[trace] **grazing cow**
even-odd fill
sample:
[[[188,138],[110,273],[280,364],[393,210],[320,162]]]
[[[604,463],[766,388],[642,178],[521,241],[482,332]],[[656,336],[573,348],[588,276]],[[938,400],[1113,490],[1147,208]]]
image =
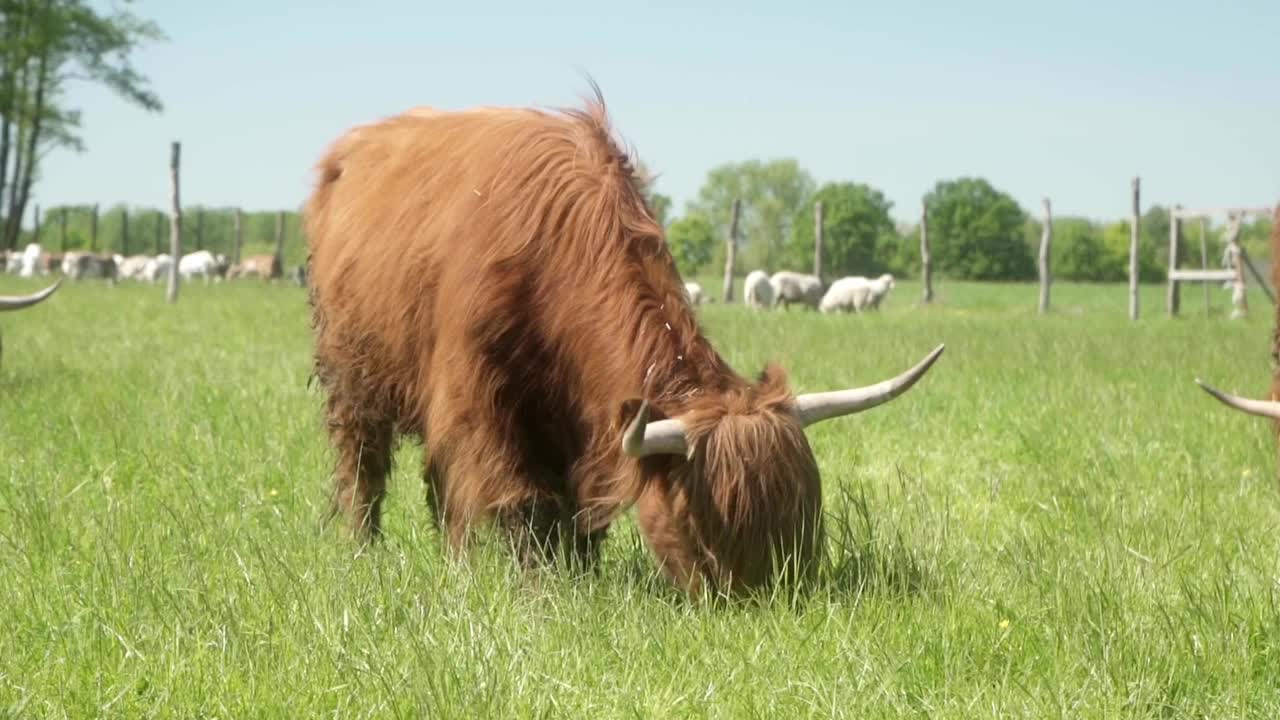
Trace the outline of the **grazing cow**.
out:
[[[166,280],[173,265],[172,258],[169,254],[162,253],[149,260],[144,267],[142,271],[142,280],[153,284],[163,280]]]
[[[376,536],[396,435],[411,434],[423,439],[430,501],[451,548],[465,549],[472,525],[488,520],[505,529],[523,563],[542,562],[563,546],[572,558],[590,564],[612,521],[636,502],[640,530],[667,576],[690,593],[766,588],[780,577],[809,576],[823,548],[820,475],[804,431],[806,425],[873,407],[905,392],[937,360],[941,346],[904,375],[867,388],[794,396],[782,369],[771,365],[754,381],[735,373],[703,334],[632,163],[613,138],[599,94],[584,110],[497,109],[403,114],[351,131],[337,140],[318,163],[318,181],[304,208],[315,343],[315,375],[325,392],[328,433],[337,451],[333,503],[359,537]]]
[[[790,304],[795,303],[817,310],[823,294],[823,283],[817,276],[787,271],[781,271],[776,273],[771,277],[770,282],[774,296],[773,301],[774,307],[781,303],[785,309],[789,309]]]
[[[62,273],[62,264],[65,257],[65,253],[48,253],[43,255],[41,261],[40,274],[47,275]]]
[[[884,298],[895,285],[893,275],[884,274],[874,279],[859,276],[847,277],[834,281],[824,295],[819,307],[822,313],[838,312],[859,312],[878,309]]]
[[[275,254],[252,255],[230,268],[227,274],[227,279],[233,279],[239,277],[257,277],[261,279],[275,279],[283,277],[282,263]]]
[[[30,243],[24,248],[18,273],[20,277],[29,278],[34,277],[37,273],[41,271],[44,252],[41,246],[35,243]]]
[[[4,250],[4,272],[10,274],[16,274],[20,271],[22,264],[22,254],[16,251],[10,250]]]
[[[64,274],[76,281],[87,278],[99,278],[106,279],[114,283],[117,278],[118,269],[115,258],[111,255],[105,254],[83,253],[67,253],[64,257],[62,265]]]
[[[1197,378],[1195,382],[1207,392],[1228,406],[1246,413],[1272,419],[1274,423],[1274,429],[1280,440],[1280,304],[1277,304],[1273,324],[1271,343],[1272,380],[1267,400],[1249,399],[1221,392]],[[1272,262],[1272,287],[1280,287],[1280,204],[1276,204],[1271,240]]]
[[[686,282],[684,285],[685,291],[691,303],[696,306],[702,304],[705,300],[702,288],[700,284],[696,282]]]
[[[178,262],[178,271],[184,281],[189,281],[194,277],[201,277],[206,285],[212,280],[222,279],[226,274],[229,265],[224,255],[215,255],[205,249],[184,255]]]
[[[135,255],[127,257],[118,260],[118,277],[123,280],[127,279],[132,280],[141,280],[145,279],[145,273],[149,264],[153,261],[152,257],[145,255]]]
[[[305,288],[307,287],[307,269],[306,265],[299,265],[293,268],[291,275],[293,281],[298,287]]]

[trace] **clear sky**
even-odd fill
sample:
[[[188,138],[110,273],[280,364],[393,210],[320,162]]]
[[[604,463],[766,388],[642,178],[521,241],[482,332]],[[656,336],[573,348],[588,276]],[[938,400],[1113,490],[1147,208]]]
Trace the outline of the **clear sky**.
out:
[[[85,203],[167,206],[168,142],[183,141],[183,203],[263,209],[300,206],[308,190],[313,164],[329,141],[347,127],[415,106],[564,105],[588,93],[585,72],[600,84],[619,133],[660,176],[657,189],[674,197],[677,213],[697,191],[710,167],[732,161],[793,156],[820,181],[854,180],[881,188],[893,202],[897,219],[914,218],[921,197],[938,179],[982,175],[1033,212],[1048,195],[1057,214],[1117,218],[1128,215],[1130,177],[1142,175],[1145,203],[1268,205],[1280,201],[1280,0],[1043,3],[1034,0],[945,2],[640,2],[311,0],[139,0],[133,10],[159,23],[170,39],[140,51],[135,59],[165,103],[164,113],[151,116],[90,85],[71,86],[68,101],[82,109],[87,152],[51,154],[34,197],[39,204]]]

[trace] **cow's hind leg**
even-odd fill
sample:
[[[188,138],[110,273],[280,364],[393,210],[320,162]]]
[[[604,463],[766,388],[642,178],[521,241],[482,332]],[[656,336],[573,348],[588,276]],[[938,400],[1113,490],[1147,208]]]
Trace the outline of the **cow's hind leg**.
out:
[[[334,476],[332,512],[345,515],[349,527],[356,536],[365,539],[376,537],[380,532],[381,504],[385,494],[387,477],[391,467],[393,429],[391,421],[364,419],[340,401],[330,401],[328,419],[331,440],[338,453]]]

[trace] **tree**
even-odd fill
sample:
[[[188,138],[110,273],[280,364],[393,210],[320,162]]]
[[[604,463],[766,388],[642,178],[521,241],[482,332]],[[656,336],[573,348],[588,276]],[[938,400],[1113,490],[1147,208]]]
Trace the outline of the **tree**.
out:
[[[735,198],[741,198],[740,234],[743,257],[747,266],[774,269],[783,259],[784,247],[791,233],[791,224],[801,208],[810,207],[815,184],[811,176],[793,159],[780,159],[764,162],[757,160],[721,165],[711,170],[696,199],[689,204],[689,213],[701,215],[710,221],[715,237],[727,236],[732,204]]]
[[[5,218],[3,245],[15,246],[24,212],[38,173],[39,161],[54,148],[84,149],[77,132],[80,120],[79,112],[65,107],[65,93],[70,82],[83,80],[103,85],[128,101],[150,111],[160,111],[161,103],[148,87],[148,81],[131,66],[129,56],[141,43],[164,38],[158,27],[118,7],[105,14],[84,0],[0,0],[0,37],[5,38],[0,50],[0,151],[0,216]]]
[[[1115,282],[1127,279],[1127,238],[1124,257],[1117,257],[1107,252],[1101,228],[1085,218],[1061,217],[1053,219],[1052,269],[1055,277],[1071,281]]]
[[[647,200],[654,218],[659,224],[665,228],[668,224],[670,210],[672,203],[671,198],[664,194],[653,191],[648,192]]]
[[[813,261],[815,236],[813,202],[822,201],[824,214],[823,276],[863,275],[872,276],[891,270],[897,246],[894,224],[890,216],[891,204],[880,191],[865,184],[842,182],[826,184],[814,195],[810,204],[797,212],[793,220],[791,238],[785,258],[791,268],[808,268]]]
[[[1255,261],[1259,262],[1266,258],[1270,258],[1272,254],[1270,239],[1273,228],[1273,219],[1269,217],[1256,217],[1241,223],[1240,243]],[[1280,261],[1280,258],[1273,258],[1272,261]]]
[[[694,275],[711,261],[716,240],[716,236],[709,220],[701,215],[690,214],[673,222],[668,229],[666,235],[668,245],[682,276],[689,277]]]
[[[645,199],[656,221],[665,228],[668,222],[672,202],[670,197],[655,190],[657,175],[651,172],[648,167],[643,161],[637,160],[635,165],[634,174],[644,188]]]
[[[1102,240],[1103,250],[1107,258],[1106,266],[1120,269],[1112,272],[1115,279],[1127,279],[1130,249],[1130,222],[1123,220],[1107,224],[1102,231]],[[1167,256],[1167,225],[1166,228],[1165,243],[1156,244],[1147,240],[1144,232],[1140,231],[1138,261],[1140,282],[1149,283],[1161,281],[1166,277],[1157,254],[1160,249],[1164,247],[1164,256]],[[1211,262],[1214,257],[1211,250]]]
[[[929,214],[929,231],[938,272],[956,279],[981,280],[1026,280],[1036,277],[1034,257],[1024,239],[1024,213],[1010,196],[995,189],[985,180],[978,178],[961,178],[956,180],[939,182],[926,198]]]

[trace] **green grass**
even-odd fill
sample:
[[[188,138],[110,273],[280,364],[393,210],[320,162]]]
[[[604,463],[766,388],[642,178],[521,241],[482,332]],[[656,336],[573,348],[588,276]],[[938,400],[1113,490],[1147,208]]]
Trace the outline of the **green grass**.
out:
[[[0,392],[0,716],[26,717],[1034,717],[1276,717],[1280,710],[1280,521],[1275,444],[1264,422],[1225,410],[1194,387],[1197,374],[1227,389],[1261,394],[1267,385],[1270,305],[1255,293],[1248,321],[1225,320],[1226,292],[1214,289],[1217,316],[1204,318],[1200,288],[1184,289],[1184,317],[1163,316],[1163,288],[1144,288],[1144,319],[1129,324],[1125,287],[1058,285],[1053,315],[1036,316],[1034,286],[939,283],[939,305],[918,308],[919,286],[903,282],[878,315],[752,314],[740,306],[703,308],[705,329],[734,366],[753,375],[768,358],[785,362],[797,392],[868,382],[896,373],[943,341],[948,351],[918,387],[888,406],[811,429],[834,521],[832,582],[810,597],[724,605],[689,603],[665,591],[629,518],[611,535],[600,576],[581,580],[553,570],[524,576],[493,554],[466,565],[446,560],[426,507],[415,445],[402,446],[386,512],[387,542],[362,553],[334,526],[321,526],[331,457],[320,420],[321,395],[309,388],[309,330],[303,293],[290,287],[184,287],[179,306],[165,306],[160,288],[69,283],[46,305],[0,316],[4,345]],[[0,292],[26,291],[39,284],[0,277]]]

